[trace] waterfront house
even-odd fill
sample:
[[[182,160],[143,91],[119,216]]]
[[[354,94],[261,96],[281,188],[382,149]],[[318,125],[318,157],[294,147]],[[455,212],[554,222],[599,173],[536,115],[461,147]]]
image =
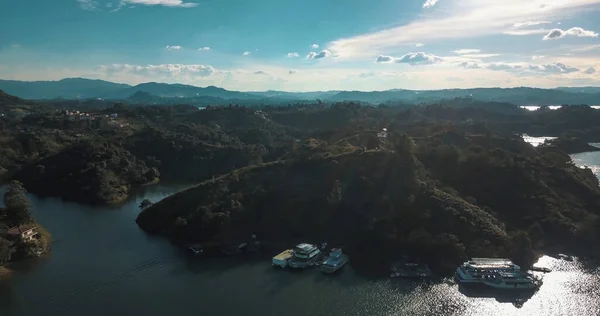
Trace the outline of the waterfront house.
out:
[[[16,239],[19,238],[22,240],[27,241],[32,241],[39,234],[35,225],[24,225],[22,226],[15,227],[8,229],[7,234],[11,237]]]

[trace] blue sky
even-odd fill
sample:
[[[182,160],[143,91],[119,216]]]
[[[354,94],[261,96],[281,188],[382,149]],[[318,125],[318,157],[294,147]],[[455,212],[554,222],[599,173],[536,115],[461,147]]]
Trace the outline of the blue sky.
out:
[[[36,0],[18,1],[0,0],[0,78],[24,80],[56,80],[67,77],[87,77],[134,84],[150,81],[191,84],[200,86],[215,85],[237,90],[277,90],[300,91],[341,89],[348,90],[380,90],[396,88],[422,89],[531,86],[542,87],[600,85],[600,0],[319,0],[290,1],[274,0]]]

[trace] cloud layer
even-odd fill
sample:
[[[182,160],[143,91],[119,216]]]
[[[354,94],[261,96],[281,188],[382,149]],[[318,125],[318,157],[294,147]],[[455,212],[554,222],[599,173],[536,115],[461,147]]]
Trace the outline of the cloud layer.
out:
[[[527,22],[522,22],[514,23],[512,27],[514,28],[518,28],[534,26],[544,24],[549,24],[553,22],[547,21],[529,21]]]
[[[524,74],[531,73],[561,74],[567,74],[580,71],[579,69],[562,63],[557,63],[537,65],[531,64],[521,64],[499,63],[494,63],[487,66],[487,69],[493,70],[504,71],[516,72]]]
[[[206,77],[212,75],[216,70],[211,66],[196,64],[185,65],[183,64],[169,64],[149,65],[143,66],[124,64],[112,64],[114,65],[100,66],[100,70],[104,71],[109,74],[114,73],[124,73],[122,72],[143,76],[164,76],[168,77],[189,76]]]
[[[404,25],[335,40],[329,43],[327,47],[333,54],[339,55],[341,59],[353,59],[366,58],[370,56],[385,55],[405,45],[417,42],[431,42],[439,40],[455,40],[494,35],[499,35],[515,24],[523,26],[533,24],[528,22],[549,21],[567,15],[574,15],[585,10],[590,10],[590,6],[600,4],[600,0],[550,0],[546,1],[538,0],[531,1],[513,0],[463,0],[450,2],[452,6],[446,10],[425,15],[409,23]]]
[[[481,50],[479,49],[459,49],[451,52],[462,55],[465,54],[475,54],[481,52]]]

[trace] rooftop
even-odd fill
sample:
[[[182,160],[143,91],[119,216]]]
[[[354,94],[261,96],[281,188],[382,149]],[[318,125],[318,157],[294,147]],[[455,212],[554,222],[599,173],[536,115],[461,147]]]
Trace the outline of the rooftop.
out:
[[[316,246],[309,244],[304,243],[297,245],[296,248],[297,251],[302,252],[309,253],[313,251],[318,248]]]
[[[10,235],[19,235],[27,232],[31,230],[36,228],[35,225],[33,225],[29,224],[31,225],[26,225],[15,227],[8,229],[7,233]]]
[[[513,263],[510,259],[500,258],[471,258],[473,259],[469,260],[469,264],[476,265],[513,265]]]

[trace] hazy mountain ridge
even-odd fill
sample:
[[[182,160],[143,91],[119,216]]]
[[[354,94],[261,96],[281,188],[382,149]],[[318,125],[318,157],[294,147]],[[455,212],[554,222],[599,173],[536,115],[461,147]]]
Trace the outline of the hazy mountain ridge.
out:
[[[207,103],[224,104],[244,102],[259,103],[273,102],[278,103],[295,102],[305,100],[319,100],[331,102],[356,101],[376,104],[388,101],[397,101],[415,103],[438,101],[442,99],[469,98],[485,101],[507,102],[522,105],[542,105],[581,104],[596,105],[600,104],[600,87],[561,87],[553,89],[545,89],[524,87],[514,88],[486,88],[431,90],[415,90],[395,89],[383,91],[326,91],[304,92],[267,91],[247,92],[233,91],[214,86],[198,87],[190,85],[149,82],[134,86],[100,80],[77,78],[70,78],[57,81],[24,81],[0,80],[0,88],[9,94],[28,99],[53,99],[57,98],[74,99],[82,99],[101,98],[113,100],[125,100],[139,92],[147,93],[155,103],[169,104],[174,103]]]

